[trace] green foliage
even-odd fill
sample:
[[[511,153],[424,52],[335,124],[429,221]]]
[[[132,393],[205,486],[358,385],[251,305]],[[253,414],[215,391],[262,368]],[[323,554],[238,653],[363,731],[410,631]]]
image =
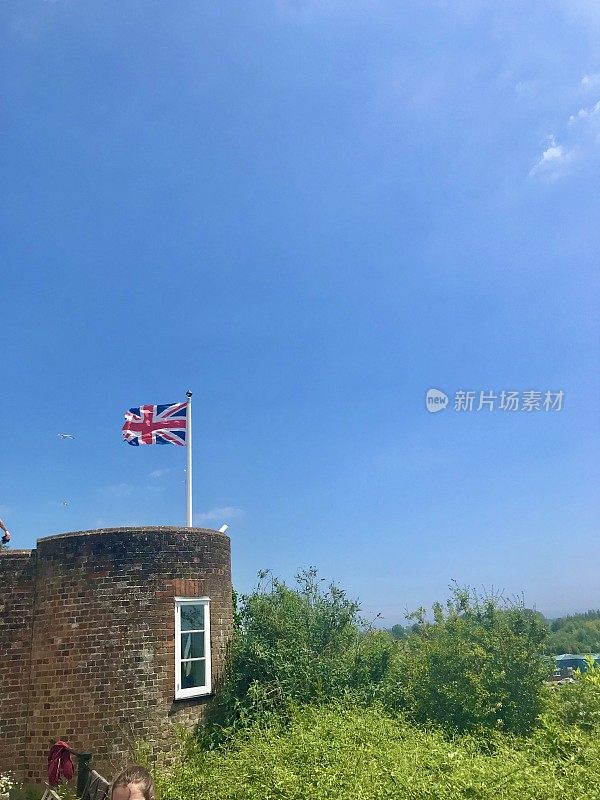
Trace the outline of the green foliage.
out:
[[[325,588],[313,568],[299,575],[293,589],[264,571],[256,592],[235,599],[235,631],[225,676],[208,724],[195,737],[180,733],[180,758],[173,768],[156,776],[163,800],[396,800],[539,800],[600,799],[600,668],[592,668],[569,685],[549,686],[545,681],[553,664],[543,655],[549,626],[540,614],[494,596],[482,598],[455,585],[447,605],[435,604],[431,621],[419,609],[410,628],[385,632],[364,625],[358,615],[359,607],[334,585]]]
[[[572,615],[553,620],[550,624],[550,634],[548,640],[548,652],[556,654],[567,653],[579,654],[586,653],[600,653],[600,610],[593,610],[584,613]]]
[[[56,789],[57,795],[58,793],[62,800],[79,800],[75,788],[70,786],[64,779]]]
[[[401,717],[390,717],[380,705],[365,709],[338,702],[327,707],[290,708],[289,724],[256,725],[238,733],[226,749],[208,752],[196,751],[157,778],[162,800],[339,800],[488,800],[593,800],[599,796],[600,770],[600,738],[576,729],[573,752],[557,758],[542,735],[526,740],[489,732],[486,748],[480,740],[467,735],[449,738],[436,729],[426,729],[407,722]]]
[[[348,599],[344,591],[332,583],[325,589],[314,568],[297,575],[295,588],[291,588],[267,571],[260,573],[260,585],[252,594],[236,598],[236,624],[225,676],[218,690],[209,725],[202,733],[206,745],[213,746],[239,727],[274,714],[285,717],[289,708],[297,703],[324,703],[353,691],[366,695],[373,694],[364,684],[381,681],[393,643],[388,634],[365,631],[358,616],[358,604]]]
[[[207,724],[198,731],[205,748],[217,747],[237,730],[258,720],[268,726],[273,715],[285,719],[296,704],[321,704],[349,697],[362,706],[381,700],[391,712],[404,711],[416,722],[434,722],[451,731],[465,732],[483,728],[523,734],[531,730],[540,711],[542,687],[552,667],[542,656],[547,627],[542,617],[516,602],[508,603],[493,596],[480,599],[473,593],[455,586],[446,607],[436,604],[432,621],[426,620],[424,609],[412,615],[415,622],[402,640],[388,632],[372,630],[360,622],[358,605],[333,583],[326,588],[313,568],[298,575],[293,589],[266,572],[261,572],[259,588],[250,595],[235,598],[235,630],[225,674]]]
[[[401,640],[406,639],[409,634],[409,629],[399,624],[395,624],[389,631],[389,632],[393,638],[397,640]]]
[[[427,621],[423,608],[411,615],[417,620],[418,631],[407,639],[387,677],[383,695],[389,708],[403,708],[416,722],[432,722],[459,732],[492,729],[523,734],[531,731],[541,709],[543,685],[553,666],[542,656],[547,632],[545,623],[517,602],[507,602],[495,596],[480,598],[473,592],[455,586],[445,608],[438,604],[433,607],[433,621]]]
[[[549,730],[555,728],[562,731],[569,727],[576,727],[587,732],[600,735],[600,666],[595,665],[593,659],[587,658],[587,672],[576,671],[573,682],[549,688],[545,712],[542,716],[543,727]]]

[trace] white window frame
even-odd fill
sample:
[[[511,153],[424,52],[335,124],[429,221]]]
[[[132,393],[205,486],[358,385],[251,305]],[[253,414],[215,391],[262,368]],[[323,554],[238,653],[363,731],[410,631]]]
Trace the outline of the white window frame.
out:
[[[212,693],[211,672],[210,604],[210,597],[175,597],[175,698],[180,699],[207,695]],[[181,647],[181,608],[186,605],[204,605],[204,635],[205,685],[182,689],[180,684],[181,680],[181,664],[182,660]]]

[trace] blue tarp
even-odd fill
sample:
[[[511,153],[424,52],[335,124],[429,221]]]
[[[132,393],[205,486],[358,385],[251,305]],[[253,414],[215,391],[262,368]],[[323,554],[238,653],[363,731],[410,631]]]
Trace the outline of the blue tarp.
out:
[[[600,654],[561,654],[563,655],[555,656],[556,668],[562,670],[571,667],[574,669],[578,669],[583,672],[587,671],[588,666],[586,658],[593,658],[596,665],[600,667]]]

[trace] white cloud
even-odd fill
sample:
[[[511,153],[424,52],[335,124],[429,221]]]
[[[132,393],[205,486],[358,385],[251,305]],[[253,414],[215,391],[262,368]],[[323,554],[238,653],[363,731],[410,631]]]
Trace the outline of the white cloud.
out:
[[[600,73],[593,73],[584,75],[581,80],[581,85],[584,89],[588,90],[595,89],[600,87]]]
[[[588,164],[592,160],[597,159],[600,152],[600,99],[593,104],[582,107],[575,113],[569,116],[562,132],[560,144],[554,134],[548,138],[545,148],[529,173],[529,177],[541,177],[551,180],[566,176],[577,165],[584,163]],[[582,80],[582,85],[586,80],[586,85],[591,86],[593,81],[596,77],[600,79],[600,75],[587,75]]]
[[[537,90],[538,86],[538,80],[527,80],[525,81],[520,81],[515,85],[514,89],[517,94],[523,94],[528,95],[533,93]]]
[[[600,93],[600,72],[590,72],[581,78],[580,87],[571,94],[581,96],[582,89],[588,92],[595,91],[596,97],[589,99],[593,100],[566,119],[562,132],[548,137],[544,150],[529,172],[529,178],[543,178],[553,180],[564,177],[582,165],[589,169],[590,162],[598,162],[600,155],[600,101],[597,97]]]
[[[149,477],[153,479],[157,479],[162,477],[166,475],[171,472],[171,468],[165,468],[163,469],[157,469],[153,471],[149,474]]]
[[[569,117],[569,125],[573,126],[572,125],[578,122],[587,120],[595,116],[600,114],[600,100],[594,106],[588,107],[582,107],[576,114]]]
[[[194,515],[194,523],[199,524],[204,522],[215,521],[223,523],[235,518],[239,518],[243,513],[242,509],[231,506],[227,506],[223,507],[215,507],[207,511]]]
[[[565,173],[569,163],[573,159],[574,151],[566,149],[557,143],[554,136],[551,136],[547,147],[542,153],[540,157],[529,173],[530,177],[538,175],[543,175],[549,178],[553,179],[558,177]]]

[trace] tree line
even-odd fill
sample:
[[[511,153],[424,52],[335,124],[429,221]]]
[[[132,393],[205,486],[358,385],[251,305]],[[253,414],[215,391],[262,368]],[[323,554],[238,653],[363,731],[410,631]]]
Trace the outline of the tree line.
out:
[[[579,654],[600,653],[600,610],[591,610],[584,612],[553,619],[547,619],[540,612],[529,610],[530,614],[535,615],[545,625],[547,632],[545,651],[549,655],[557,655],[566,653]],[[396,624],[389,629],[389,633],[397,640],[404,640],[418,629],[414,626]]]

